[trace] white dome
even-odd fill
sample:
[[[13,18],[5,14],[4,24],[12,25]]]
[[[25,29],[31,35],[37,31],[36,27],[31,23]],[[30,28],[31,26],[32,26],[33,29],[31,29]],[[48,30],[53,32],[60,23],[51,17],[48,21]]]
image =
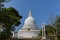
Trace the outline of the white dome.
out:
[[[32,16],[32,14],[30,10],[29,14],[24,23],[24,25],[22,29],[28,29],[29,28],[34,29],[38,29],[34,19]]]
[[[24,24],[26,25],[30,23],[30,25],[33,21],[33,24],[35,20],[34,19],[32,16],[32,12],[30,10],[29,12],[28,19],[27,17]]]
[[[24,25],[25,23],[25,25],[29,24],[34,23],[35,20],[34,19],[32,16],[29,16],[25,21]]]

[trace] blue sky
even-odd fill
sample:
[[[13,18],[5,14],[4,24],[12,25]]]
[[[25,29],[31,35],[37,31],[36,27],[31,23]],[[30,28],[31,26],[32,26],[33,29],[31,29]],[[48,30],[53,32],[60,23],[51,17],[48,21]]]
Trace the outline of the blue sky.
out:
[[[50,16],[59,15],[60,15],[60,0],[12,0],[11,2],[5,3],[5,7],[14,7],[17,11],[18,9],[19,14],[24,17],[22,18],[21,22],[21,25],[20,25],[16,28],[17,30],[21,28],[23,26],[24,22],[24,21],[27,17],[30,9],[31,11],[32,9],[32,14],[35,19],[36,23],[38,26],[38,28],[41,28],[41,23],[45,23],[48,24],[50,20],[49,21],[50,17]]]

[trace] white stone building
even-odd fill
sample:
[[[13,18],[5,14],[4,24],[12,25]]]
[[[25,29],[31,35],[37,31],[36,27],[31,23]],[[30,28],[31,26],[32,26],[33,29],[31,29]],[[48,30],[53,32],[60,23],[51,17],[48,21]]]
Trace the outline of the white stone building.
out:
[[[23,26],[17,33],[13,35],[13,37],[20,38],[37,38],[40,31],[37,26],[33,17],[32,18],[32,13],[30,9],[29,14],[25,21]]]

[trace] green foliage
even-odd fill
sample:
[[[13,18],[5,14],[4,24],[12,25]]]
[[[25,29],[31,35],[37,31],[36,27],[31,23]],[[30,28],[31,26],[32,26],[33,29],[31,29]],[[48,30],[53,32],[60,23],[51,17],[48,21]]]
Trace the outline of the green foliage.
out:
[[[22,16],[20,16],[16,10],[14,8],[10,7],[10,8],[5,9],[7,8],[5,8],[1,11],[0,16],[1,20],[0,21],[1,21],[6,24],[7,23],[10,25],[14,25],[12,24],[17,25],[19,25],[16,23],[19,23],[20,18],[22,18]]]
[[[20,16],[18,11],[15,9],[11,7],[10,8],[6,8],[2,9],[1,13],[0,14],[0,22],[6,24],[3,26],[4,30],[1,34],[0,37],[0,39],[4,39],[4,40],[8,38],[10,38],[11,34],[11,31],[14,30],[14,27],[19,25],[20,23],[20,18],[21,20],[22,16]],[[13,27],[13,25],[14,25],[14,26]],[[2,36],[2,37],[1,38],[1,36]]]
[[[46,25],[46,34],[47,36],[53,37],[53,36],[56,36],[57,40],[60,40],[60,16],[56,16],[56,19],[54,23],[52,23],[52,25]],[[40,35],[42,35],[42,32],[40,31]],[[54,26],[51,26],[54,25]],[[54,27],[55,26],[55,27]]]
[[[60,40],[60,16],[56,16],[56,22],[55,20],[54,24],[56,27],[56,29],[57,33],[56,33],[58,40]]]
[[[22,17],[23,16],[20,16],[18,11],[14,8],[10,7],[11,8],[4,8],[4,2],[8,2],[12,0],[0,0],[0,23],[4,23],[6,25],[3,25],[3,30],[0,34],[0,40],[9,40],[11,37],[11,31],[14,31],[15,30],[15,26],[18,26],[20,23],[21,25],[20,20]]]
[[[8,2],[12,0],[0,0],[0,13],[1,11],[4,6],[4,2]]]
[[[46,25],[46,35],[48,36],[52,35],[56,35],[56,30],[53,26],[49,25]]]
[[[48,36],[56,34],[56,29],[50,25],[47,25],[45,26],[46,30],[46,35]],[[39,35],[42,36],[42,30],[41,30]]]

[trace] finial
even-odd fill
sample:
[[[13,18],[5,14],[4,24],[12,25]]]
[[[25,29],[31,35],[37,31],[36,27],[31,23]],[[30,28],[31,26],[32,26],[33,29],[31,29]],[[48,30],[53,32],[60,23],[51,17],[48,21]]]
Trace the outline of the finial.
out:
[[[28,16],[32,16],[32,9],[31,11],[30,9],[29,14]]]

